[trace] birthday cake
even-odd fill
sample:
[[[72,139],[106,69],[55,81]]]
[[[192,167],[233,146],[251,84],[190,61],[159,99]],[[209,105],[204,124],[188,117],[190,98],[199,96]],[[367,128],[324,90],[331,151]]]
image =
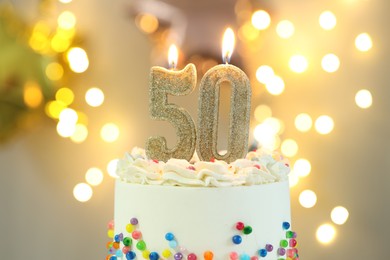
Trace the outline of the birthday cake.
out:
[[[119,161],[117,171],[118,177],[115,189],[115,234],[114,241],[108,244],[109,254],[107,259],[186,259],[190,260],[199,259],[276,259],[298,259],[296,233],[290,229],[290,203],[288,178],[289,168],[288,163],[280,154],[257,151],[249,152],[244,159],[239,159],[229,164],[223,161],[213,160],[209,162],[194,160],[189,161],[176,159],[171,159],[166,162],[147,159],[143,149],[134,148],[131,153],[126,154],[125,158]]]

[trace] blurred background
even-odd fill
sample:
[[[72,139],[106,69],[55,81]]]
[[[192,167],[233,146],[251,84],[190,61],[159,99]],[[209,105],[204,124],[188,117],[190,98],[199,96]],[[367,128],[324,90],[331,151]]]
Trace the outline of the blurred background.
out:
[[[297,231],[301,259],[380,259],[385,257],[389,227],[390,151],[388,147],[390,96],[388,62],[390,57],[389,0],[332,0],[328,1],[248,0],[181,1],[175,0],[122,0],[110,1],[74,0],[8,1],[0,0],[0,251],[3,259],[103,259],[107,256],[106,243],[111,240],[107,224],[113,217],[114,168],[116,161],[135,146],[144,147],[145,140],[152,135],[166,136],[170,147],[176,143],[175,131],[169,123],[150,120],[148,108],[148,84],[150,68],[155,65],[167,67],[167,49],[174,42],[179,48],[179,70],[192,61],[197,67],[199,80],[209,68],[222,62],[221,41],[224,29],[230,25],[236,33],[236,46],[231,62],[245,71],[251,81],[253,91],[250,142],[252,147],[264,146],[269,149],[276,149],[289,158],[292,171],[290,176],[293,229]],[[222,89],[222,101],[219,145],[222,149],[226,142],[229,90]],[[188,96],[169,99],[187,109],[196,121],[197,115],[197,90]]]

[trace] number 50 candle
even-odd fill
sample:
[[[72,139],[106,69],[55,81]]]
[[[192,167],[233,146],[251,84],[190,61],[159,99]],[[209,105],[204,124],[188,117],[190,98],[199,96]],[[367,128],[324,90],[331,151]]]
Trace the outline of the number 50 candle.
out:
[[[244,157],[248,148],[249,123],[250,117],[250,108],[251,90],[249,80],[245,73],[239,68],[228,63],[233,51],[235,39],[233,31],[229,28],[225,32],[223,39],[223,47],[222,53],[224,64],[218,65],[210,69],[203,77],[201,81],[198,111],[198,120],[197,151],[198,155],[201,160],[208,161],[214,158],[228,162]],[[227,82],[231,85],[230,112],[230,118],[227,148],[227,153],[223,155],[219,154],[217,150],[218,128],[218,117],[219,107],[220,87],[223,82]]]

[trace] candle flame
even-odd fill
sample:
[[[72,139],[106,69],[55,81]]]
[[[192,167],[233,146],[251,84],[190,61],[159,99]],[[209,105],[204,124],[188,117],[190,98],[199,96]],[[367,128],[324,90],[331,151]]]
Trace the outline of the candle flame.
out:
[[[222,47],[222,56],[224,64],[229,62],[234,49],[235,43],[235,36],[233,31],[231,28],[227,28],[225,31],[223,38]]]
[[[168,57],[169,68],[171,69],[175,69],[177,65],[178,61],[178,51],[177,47],[173,44],[169,46]]]

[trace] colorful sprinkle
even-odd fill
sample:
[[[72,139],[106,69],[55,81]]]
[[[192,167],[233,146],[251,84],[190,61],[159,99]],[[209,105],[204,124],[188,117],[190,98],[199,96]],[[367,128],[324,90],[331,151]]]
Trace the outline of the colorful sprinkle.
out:
[[[284,248],[285,248],[289,245],[288,244],[287,240],[281,240],[280,242],[280,246]]]
[[[130,251],[125,254],[126,255],[126,259],[128,260],[132,260],[136,258],[136,254],[132,251]]]
[[[125,237],[123,240],[124,247],[125,246],[130,246],[132,243],[132,239],[129,237]]]
[[[125,255],[130,251],[130,247],[128,246],[124,246],[122,249],[123,254],[125,254]]]
[[[289,246],[295,248],[297,245],[297,240],[293,238],[289,240]]]
[[[169,249],[165,249],[164,251],[163,249],[162,255],[163,257],[168,258],[172,255],[171,251]]]
[[[113,238],[114,236],[114,230],[110,229],[107,231],[107,235],[109,238]]]
[[[151,252],[149,255],[149,259],[152,260],[158,260],[160,258],[158,253],[156,252]]]
[[[245,226],[243,230],[243,233],[247,235],[251,233],[252,233],[252,227],[250,226]]]
[[[242,240],[242,237],[240,235],[236,235],[232,237],[232,240],[234,244],[241,244]]]
[[[115,235],[114,237],[114,241],[118,243],[121,241],[119,235]]]
[[[166,232],[165,239],[168,241],[172,241],[174,239],[174,235],[172,233],[168,232],[167,234]]]
[[[260,249],[259,252],[258,251],[260,257],[266,257],[267,255],[267,250],[265,249]]]
[[[177,247],[177,241],[175,240],[171,240],[173,241],[169,241],[169,246],[174,249]]]
[[[193,253],[191,253],[187,256],[187,260],[197,260],[197,256]]]
[[[134,230],[134,226],[131,224],[127,224],[126,226],[126,230],[128,233],[132,233]]]
[[[253,256],[249,259],[252,260],[258,260],[258,257],[257,256]]]
[[[110,220],[107,225],[108,229],[114,229],[114,220]]]
[[[243,222],[237,222],[236,225],[236,229],[240,231],[244,229],[245,226]]]
[[[139,251],[144,251],[146,249],[146,245],[145,241],[141,240],[139,241],[138,241],[136,245],[137,249],[141,250]]]
[[[132,238],[137,240],[141,238],[142,237],[142,233],[140,231],[136,230],[132,232]]]
[[[150,253],[150,251],[148,250],[144,250],[142,253],[143,258],[145,259],[149,259]]]
[[[204,254],[204,259],[207,260],[212,260],[214,255],[211,251],[206,251]]]
[[[272,252],[273,250],[273,246],[270,244],[266,244],[265,248],[267,251],[268,252]]]
[[[240,258],[238,259],[243,260],[250,260],[250,256],[249,255],[244,253],[245,254],[240,255]]]
[[[286,254],[286,250],[283,248],[278,248],[277,254],[280,256],[284,256]]]
[[[174,257],[175,260],[182,260],[183,258],[183,254],[180,252],[179,252],[175,254]]]
[[[133,225],[137,225],[138,223],[138,219],[136,218],[131,218],[130,223]]]
[[[237,252],[231,252],[229,256],[230,256],[230,260],[236,260],[240,257],[239,256]]]
[[[282,226],[284,230],[288,230],[290,227],[291,226],[289,222],[283,222]]]
[[[294,234],[294,232],[292,231],[287,231],[286,234],[286,238],[293,238]]]

